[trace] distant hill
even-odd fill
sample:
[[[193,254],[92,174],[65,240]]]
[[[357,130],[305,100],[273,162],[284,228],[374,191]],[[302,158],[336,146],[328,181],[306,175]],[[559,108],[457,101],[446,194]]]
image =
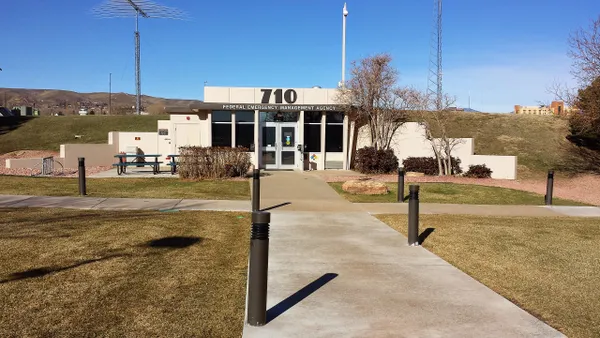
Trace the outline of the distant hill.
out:
[[[66,115],[76,114],[80,108],[85,108],[97,114],[108,112],[109,94],[105,92],[89,93],[81,93],[63,90],[43,89],[0,88],[0,106],[6,106],[10,108],[17,106],[27,105],[39,109],[42,115],[51,115],[55,113],[61,112]],[[164,106],[171,106],[188,105],[194,102],[201,102],[198,100],[170,99],[142,95],[142,104],[143,110],[151,114],[158,114],[163,113]],[[112,93],[112,114],[122,115],[133,112],[136,100],[135,95],[124,93]]]

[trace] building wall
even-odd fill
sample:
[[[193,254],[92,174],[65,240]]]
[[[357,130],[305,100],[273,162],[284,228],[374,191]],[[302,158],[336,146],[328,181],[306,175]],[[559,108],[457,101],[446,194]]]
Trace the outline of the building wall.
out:
[[[279,103],[283,104],[287,103],[291,104],[293,102],[287,102],[285,95],[287,91],[293,90],[297,96],[293,104],[337,104],[336,100],[338,91],[336,88],[278,88],[264,87],[260,88],[240,87],[224,87],[204,86],[204,102],[213,103],[229,103],[252,104],[268,103],[272,104]],[[281,89],[281,102],[276,102],[275,90]],[[266,96],[269,102],[264,102],[265,94],[264,90],[272,90],[271,95]]]
[[[452,156],[461,159],[461,169],[467,172],[469,165],[480,164],[484,164],[493,170],[492,178],[505,179],[516,179],[516,162],[517,160],[515,156],[508,156],[474,155],[474,142],[472,138],[461,138],[452,152]],[[410,122],[404,124],[396,133],[392,139],[391,146],[400,163],[408,157],[434,157],[435,154],[430,143],[425,137],[424,127],[415,122]],[[358,132],[357,149],[371,145],[370,132],[367,126],[363,126]]]
[[[484,164],[493,171],[491,177],[495,179],[516,179],[517,165],[517,157],[515,156],[479,155],[472,155],[469,160],[471,165],[480,165]]]
[[[64,162],[63,164],[65,168],[78,168],[78,157],[84,157],[86,166],[111,166],[115,161],[114,156],[116,153],[116,149],[115,145],[109,144],[65,144],[60,146],[60,157],[64,158]]]

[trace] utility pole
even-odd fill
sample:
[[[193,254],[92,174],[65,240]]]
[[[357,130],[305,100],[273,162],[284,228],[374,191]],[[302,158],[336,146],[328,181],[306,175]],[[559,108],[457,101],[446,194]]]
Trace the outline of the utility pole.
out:
[[[346,50],[346,23],[347,17],[349,13],[348,12],[346,3],[344,3],[343,12],[343,22],[342,43],[342,70],[341,81],[339,86],[341,87],[345,87],[345,80]]]
[[[112,91],[111,87],[112,77],[112,73],[109,73],[109,101],[108,105],[109,111],[109,115],[111,115],[112,109]]]

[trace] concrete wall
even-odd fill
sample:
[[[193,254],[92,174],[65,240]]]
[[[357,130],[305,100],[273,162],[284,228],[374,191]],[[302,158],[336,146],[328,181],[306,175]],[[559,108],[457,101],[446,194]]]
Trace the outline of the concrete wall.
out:
[[[24,168],[29,169],[37,169],[41,170],[42,166],[42,158],[27,158],[23,159],[5,159],[5,167],[9,169],[20,169]],[[55,170],[59,170],[62,168],[60,164],[64,165],[64,158],[54,157],[55,165]]]
[[[264,88],[273,91],[269,97],[269,104],[276,104],[276,97],[274,94],[275,90],[282,89],[282,103],[293,103],[285,101],[284,93],[290,89],[295,91],[297,96],[293,104],[336,104],[337,93],[338,91],[336,88],[282,88],[262,87],[258,88],[246,87],[222,87],[204,86],[204,102],[213,103],[231,103],[250,104],[263,103]]]
[[[516,179],[517,165],[517,156],[503,156],[481,155],[472,155],[470,158],[470,165],[484,164],[492,170],[492,178],[497,179]]]
[[[117,152],[116,145],[108,144],[66,144],[60,146],[60,157],[64,158],[64,162],[63,164],[65,168],[78,168],[78,157],[84,157],[86,166],[111,166],[115,161],[114,156]]]
[[[481,164],[485,164],[488,168],[492,169],[492,178],[505,179],[516,179],[517,165],[517,160],[516,156],[474,155],[474,142],[472,138],[460,139],[452,152],[452,156],[461,159],[461,168],[466,172],[470,165]],[[425,138],[424,128],[416,122],[405,123],[397,132],[392,139],[391,146],[400,163],[405,159],[409,157],[434,157],[435,155],[430,143]],[[371,144],[369,128],[365,126],[358,131],[357,150]]]

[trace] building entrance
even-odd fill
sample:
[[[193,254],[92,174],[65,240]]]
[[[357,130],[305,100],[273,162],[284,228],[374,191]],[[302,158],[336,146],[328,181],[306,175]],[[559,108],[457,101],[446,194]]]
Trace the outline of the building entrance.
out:
[[[300,144],[298,140],[298,127],[296,122],[263,122],[261,136],[261,151],[262,167],[265,169],[296,169],[300,161],[301,152],[296,148]]]

